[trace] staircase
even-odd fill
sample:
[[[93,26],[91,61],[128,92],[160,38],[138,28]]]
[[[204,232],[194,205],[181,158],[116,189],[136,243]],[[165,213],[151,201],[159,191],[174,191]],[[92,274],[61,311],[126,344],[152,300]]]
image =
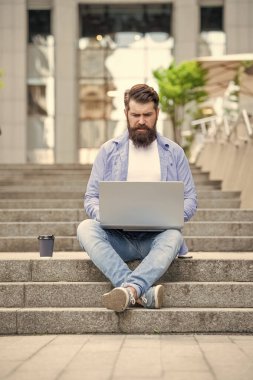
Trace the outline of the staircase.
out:
[[[221,192],[221,181],[209,181],[208,173],[201,173],[196,167],[192,168],[199,199],[199,209],[195,217],[185,225],[184,234],[193,259],[176,259],[162,279],[165,286],[165,302],[162,310],[147,310],[137,307],[118,314],[101,307],[101,295],[111,288],[109,282],[95,267],[85,253],[81,252],[76,237],[77,224],[87,216],[83,210],[83,196],[91,167],[80,165],[0,165],[0,334],[112,333],[248,333],[253,331],[253,210],[240,210],[240,192]],[[55,234],[54,258],[39,258],[37,236],[41,234]],[[139,263],[133,262],[132,268]]]

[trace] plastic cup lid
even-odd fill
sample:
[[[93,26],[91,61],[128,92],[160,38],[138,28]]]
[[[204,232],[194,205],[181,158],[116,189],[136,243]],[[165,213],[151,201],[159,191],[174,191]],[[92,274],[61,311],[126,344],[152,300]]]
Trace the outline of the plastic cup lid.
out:
[[[41,235],[37,237],[39,238],[37,239],[42,240],[50,240],[54,239],[54,235]]]

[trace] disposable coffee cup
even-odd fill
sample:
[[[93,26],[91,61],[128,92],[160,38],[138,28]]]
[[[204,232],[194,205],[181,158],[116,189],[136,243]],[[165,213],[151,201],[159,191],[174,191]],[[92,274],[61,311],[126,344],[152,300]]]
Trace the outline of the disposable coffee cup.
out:
[[[55,240],[54,235],[42,235],[38,236],[39,244],[40,257],[51,257],[53,256],[54,238]]]

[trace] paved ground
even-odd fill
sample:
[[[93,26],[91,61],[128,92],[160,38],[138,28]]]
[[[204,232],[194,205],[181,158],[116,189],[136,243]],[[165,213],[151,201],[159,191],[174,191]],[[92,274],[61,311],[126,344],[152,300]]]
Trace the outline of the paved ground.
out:
[[[253,380],[253,336],[245,335],[143,335],[47,335],[43,336],[0,336],[0,379],[23,380],[78,380],[132,380],[147,379],[156,380],[160,379],[183,380]]]

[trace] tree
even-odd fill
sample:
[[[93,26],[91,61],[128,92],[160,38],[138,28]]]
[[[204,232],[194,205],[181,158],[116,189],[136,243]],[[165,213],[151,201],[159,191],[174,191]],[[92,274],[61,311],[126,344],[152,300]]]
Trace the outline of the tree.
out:
[[[160,103],[162,111],[163,111],[169,115],[173,128],[174,138],[177,143],[181,144],[181,130],[186,114],[192,114],[195,112],[198,105],[207,99],[207,93],[204,89],[207,71],[202,68],[198,62],[194,61],[187,61],[177,65],[173,62],[168,68],[160,68],[153,71],[153,74],[157,81],[159,89]]]

